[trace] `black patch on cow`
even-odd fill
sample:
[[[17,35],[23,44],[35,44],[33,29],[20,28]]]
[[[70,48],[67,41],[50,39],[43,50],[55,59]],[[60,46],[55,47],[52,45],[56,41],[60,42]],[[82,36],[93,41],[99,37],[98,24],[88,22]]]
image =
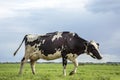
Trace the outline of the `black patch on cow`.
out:
[[[39,40],[37,39],[31,42],[29,42],[26,38],[25,45],[35,46],[33,45],[38,44],[39,44]]]
[[[51,52],[51,54],[55,52],[54,48],[51,46],[53,46],[51,41],[52,35],[43,35],[45,36],[40,36],[38,40],[40,41],[38,42],[42,44],[40,46],[38,46],[39,50],[41,50],[42,54],[46,55],[44,56],[48,56],[48,54],[50,54]],[[46,42],[42,43],[43,41],[44,39],[45,41]],[[54,51],[53,52],[53,50],[54,50]]]
[[[62,51],[62,55],[61,53],[62,57],[62,60],[64,68],[65,70],[67,63],[67,55],[66,57],[67,53],[66,51]]]
[[[75,32],[73,37],[73,33],[65,32],[62,34],[63,38],[67,41],[65,41],[65,47],[66,45],[65,51],[66,49],[68,53],[71,53],[79,55],[82,53],[84,53],[85,47],[84,43],[87,42],[87,41],[81,38],[80,38]],[[71,40],[70,41],[70,39],[71,39]]]
[[[67,31],[64,31],[63,34],[69,34],[71,32]]]
[[[25,59],[25,57],[22,58],[24,59],[20,60],[23,62]]]
[[[46,35],[51,36],[55,35],[59,32],[56,31],[56,32],[47,33]]]
[[[67,32],[62,32],[62,37],[58,38],[60,39],[54,39],[56,40],[52,41],[53,36],[56,35],[57,35],[58,32],[51,32],[53,33],[48,33],[45,35],[37,37],[39,38],[31,42],[27,41],[27,40],[26,38],[25,45],[27,45],[34,46],[36,44],[41,44],[41,45],[36,47],[36,45],[35,48],[39,48],[40,51],[41,49],[42,54],[45,54],[43,55],[48,56],[49,54],[53,54],[57,51],[55,50],[60,50],[61,52],[63,51],[67,52],[65,53],[67,54],[71,53],[79,55],[83,53],[85,49],[85,44],[83,44],[87,42],[87,41],[81,38],[80,38],[75,32],[73,37],[73,33]],[[43,40],[45,40],[44,42],[43,44]]]
[[[45,54],[43,55],[48,56],[50,54],[54,54],[56,51],[57,50],[59,49],[60,51],[62,48],[63,41],[62,38],[58,40],[56,40],[52,42],[51,38],[52,40],[52,37],[47,37],[49,38],[44,38],[45,41],[43,45],[42,43],[39,47],[39,50],[43,50],[45,52],[41,54]]]
[[[35,48],[37,48],[37,45],[35,45]]]

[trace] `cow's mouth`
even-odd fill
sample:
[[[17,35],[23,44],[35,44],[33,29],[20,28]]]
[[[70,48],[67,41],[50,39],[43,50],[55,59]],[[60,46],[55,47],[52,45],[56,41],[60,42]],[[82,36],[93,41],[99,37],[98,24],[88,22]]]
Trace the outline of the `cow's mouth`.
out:
[[[92,55],[90,55],[92,58],[100,60],[101,58],[102,60],[102,57],[98,57],[98,59],[96,56]]]
[[[93,55],[89,55],[93,58],[95,59],[97,58]]]

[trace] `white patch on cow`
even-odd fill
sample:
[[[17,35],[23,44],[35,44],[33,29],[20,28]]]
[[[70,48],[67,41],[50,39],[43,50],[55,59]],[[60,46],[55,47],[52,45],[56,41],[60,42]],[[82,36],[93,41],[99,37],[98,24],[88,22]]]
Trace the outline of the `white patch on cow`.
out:
[[[95,49],[99,51],[99,47],[96,42],[92,40],[92,41],[89,42],[95,47]]]
[[[45,40],[44,41],[43,39],[42,44],[44,44]]]
[[[95,56],[90,52],[89,55],[91,56]]]
[[[71,41],[72,39],[73,38],[68,39]]]
[[[32,59],[32,60],[36,60],[40,58],[41,54],[41,49],[40,51],[38,47],[34,47],[37,46],[41,45],[39,43],[38,45],[36,44],[32,46],[30,45],[26,45],[25,54],[25,58]]]
[[[62,49],[59,48],[56,50],[60,51]]]
[[[57,50],[57,48],[54,49]]]
[[[32,57],[34,55],[34,51],[36,51],[35,48],[36,50],[35,46],[26,45],[25,49],[26,47],[25,52],[25,53],[24,57],[28,59],[31,59],[31,55]],[[33,57],[32,58],[33,60]]]
[[[50,54],[47,56],[46,56],[43,54],[41,54],[40,58],[47,60],[53,60],[61,57],[61,51],[56,50],[58,51],[54,52],[56,53]]]
[[[73,35],[71,36],[75,36],[75,33],[71,32],[69,33]]]
[[[75,33],[72,33],[73,36],[75,36]]]
[[[71,54],[67,54],[67,58],[71,61],[74,61],[78,56],[79,55],[75,54],[69,53]]]
[[[62,32],[58,32],[57,34],[53,36],[52,41],[55,41],[53,40],[58,39],[62,37]]]
[[[95,48],[98,52],[99,53],[100,53],[99,48],[99,47],[95,41],[91,40],[90,42]],[[92,55],[93,55],[93,54],[92,53]]]
[[[64,51],[64,46],[62,44],[62,48]]]
[[[42,45],[41,44],[40,42],[38,45],[37,43],[37,47]]]
[[[31,34],[27,35],[27,38],[28,42],[32,42],[37,39],[39,35],[36,35]]]
[[[63,73],[65,77],[66,75],[66,69],[63,69]]]
[[[25,49],[27,53],[33,53],[34,49],[35,50],[34,46],[26,45],[26,49]]]

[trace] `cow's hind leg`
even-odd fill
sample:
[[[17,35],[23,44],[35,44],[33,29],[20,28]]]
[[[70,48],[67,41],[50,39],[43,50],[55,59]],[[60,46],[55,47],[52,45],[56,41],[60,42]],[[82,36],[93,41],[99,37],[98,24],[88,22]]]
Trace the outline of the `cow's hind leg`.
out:
[[[32,73],[35,74],[35,65],[36,61],[32,60],[30,62]]]
[[[28,59],[24,57],[23,58],[21,61],[20,69],[19,74],[22,74],[23,67],[25,63]]]
[[[74,66],[73,72],[72,70],[69,75],[71,75],[75,74],[78,66],[78,62],[75,58],[75,60],[70,60],[73,62]]]

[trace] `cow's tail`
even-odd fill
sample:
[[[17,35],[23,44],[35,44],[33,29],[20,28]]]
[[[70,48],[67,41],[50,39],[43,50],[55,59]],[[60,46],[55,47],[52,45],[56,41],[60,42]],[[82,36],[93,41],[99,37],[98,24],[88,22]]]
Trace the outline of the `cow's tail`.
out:
[[[14,53],[14,57],[22,45],[25,40],[27,35],[25,35],[21,43],[18,48]]]

